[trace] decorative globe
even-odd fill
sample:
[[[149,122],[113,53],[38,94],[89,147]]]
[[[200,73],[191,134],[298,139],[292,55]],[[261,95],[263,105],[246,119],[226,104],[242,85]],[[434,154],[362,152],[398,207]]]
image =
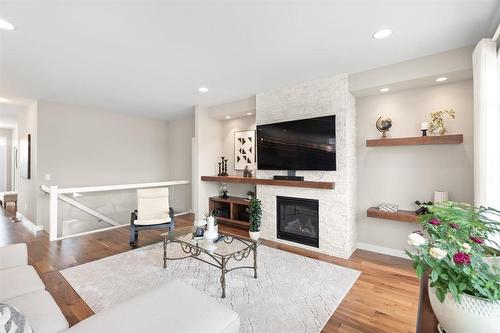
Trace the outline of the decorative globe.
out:
[[[386,133],[392,126],[392,120],[389,118],[379,117],[376,123],[376,129],[383,133],[382,138],[386,138]]]

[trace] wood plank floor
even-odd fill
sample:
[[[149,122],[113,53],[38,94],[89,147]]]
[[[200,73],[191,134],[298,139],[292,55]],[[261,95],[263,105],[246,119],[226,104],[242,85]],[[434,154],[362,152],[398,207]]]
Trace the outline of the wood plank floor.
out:
[[[367,332],[373,333],[382,332],[415,332],[418,302],[419,283],[408,260],[378,254],[358,249],[349,260],[345,260],[265,240],[264,245],[358,270],[362,272],[359,278],[325,326],[322,332],[340,332],[344,333]],[[91,316],[93,312],[58,272],[63,269],[96,260],[130,250],[128,243],[128,228],[125,227],[50,243],[46,232],[38,232],[35,236],[24,224],[11,222],[8,216],[13,214],[13,207],[9,207],[5,215],[0,213],[0,246],[21,242],[28,243],[29,263],[34,266],[71,325]],[[161,241],[160,232],[152,230],[140,232],[139,246],[145,246]],[[177,226],[192,225],[192,215],[177,217]],[[220,229],[230,233],[245,235],[245,231],[224,226]]]

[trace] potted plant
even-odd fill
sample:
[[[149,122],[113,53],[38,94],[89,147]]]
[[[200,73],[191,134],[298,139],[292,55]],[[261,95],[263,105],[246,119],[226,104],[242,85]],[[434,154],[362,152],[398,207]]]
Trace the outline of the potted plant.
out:
[[[249,206],[249,219],[250,225],[249,234],[250,238],[254,240],[258,240],[260,236],[260,228],[262,217],[262,205],[260,200],[255,196],[253,196],[250,201]]]
[[[249,191],[245,194],[247,194],[247,199],[250,200],[255,196],[255,192],[253,191]]]
[[[495,251],[485,243],[499,247],[496,243],[492,241],[492,236],[500,230],[499,223],[492,218],[500,217],[500,212],[490,208],[481,207],[477,208],[469,205],[452,202],[443,202],[432,205],[425,205],[429,212],[421,217],[421,224],[428,237],[424,239],[424,232],[416,231],[408,236],[408,243],[416,248],[416,253],[405,252],[413,261],[413,265],[419,278],[427,271],[429,275],[429,295],[432,308],[443,329],[448,333],[463,333],[470,332],[481,333],[497,331],[500,326],[500,272]]]

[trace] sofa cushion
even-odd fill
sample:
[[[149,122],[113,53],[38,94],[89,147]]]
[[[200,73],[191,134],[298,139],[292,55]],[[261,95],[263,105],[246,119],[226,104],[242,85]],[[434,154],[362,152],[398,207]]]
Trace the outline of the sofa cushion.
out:
[[[19,310],[12,306],[7,304],[0,303],[0,331],[3,332],[28,333],[32,333],[33,331],[29,323],[24,315]]]
[[[64,316],[52,297],[47,291],[43,290],[33,292],[4,301],[5,303],[15,307],[22,313],[24,314],[33,329],[34,333],[54,333],[61,332],[67,329],[69,326]]]
[[[32,266],[18,266],[0,271],[0,301],[1,301],[15,297],[31,292],[45,289],[45,286]]]
[[[183,333],[190,332],[194,333],[203,332],[222,332],[226,333],[239,332],[240,321],[238,314],[224,306],[216,300],[179,281],[174,281],[152,291],[111,307],[86,319],[69,329],[66,333],[107,333],[112,332],[129,333],[146,332],[150,333],[169,332]]]

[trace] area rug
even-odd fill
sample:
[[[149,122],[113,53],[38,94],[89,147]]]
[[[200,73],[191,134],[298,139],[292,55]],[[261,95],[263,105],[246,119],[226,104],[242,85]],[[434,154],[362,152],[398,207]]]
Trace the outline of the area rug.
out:
[[[162,269],[162,243],[152,245],[116,255],[61,271],[62,275],[89,306],[96,313],[113,305],[149,291],[172,280],[178,279],[215,298],[239,314],[241,321],[240,332],[319,332],[328,320],[359,276],[361,272],[343,267],[264,246],[258,247],[258,279],[253,279],[253,270],[249,269],[236,270],[226,274],[226,299],[221,299],[220,270],[195,259],[169,261],[167,269]],[[180,257],[185,256],[178,244],[169,244],[169,257]],[[252,265],[252,255],[240,262],[237,265]]]

